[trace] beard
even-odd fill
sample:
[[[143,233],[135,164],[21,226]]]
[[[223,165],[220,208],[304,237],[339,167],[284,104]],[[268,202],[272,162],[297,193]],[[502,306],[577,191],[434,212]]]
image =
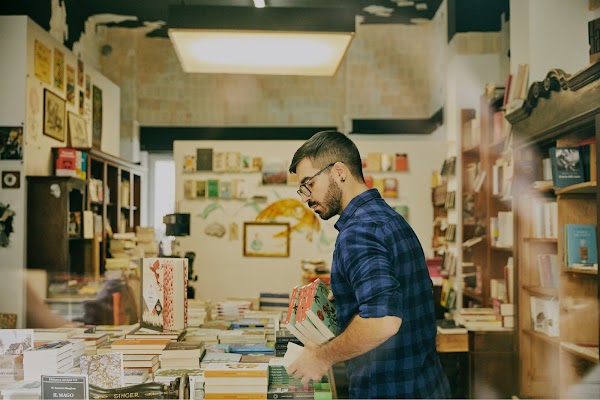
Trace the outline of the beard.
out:
[[[322,202],[314,202],[310,201],[309,206],[311,207],[316,204],[322,209],[320,210],[314,210],[323,220],[327,220],[336,215],[338,215],[341,209],[342,197],[342,190],[334,180],[331,176],[330,176],[328,189]]]

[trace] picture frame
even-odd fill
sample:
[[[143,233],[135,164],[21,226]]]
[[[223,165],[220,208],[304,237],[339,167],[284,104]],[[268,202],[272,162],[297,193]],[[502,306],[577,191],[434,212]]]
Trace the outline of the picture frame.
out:
[[[102,133],[103,109],[102,90],[98,87],[96,85],[92,85],[92,148],[96,149],[101,150],[102,140]]]
[[[68,126],[70,147],[89,148],[89,141],[87,129],[87,124],[85,119],[81,116],[77,114],[72,112],[68,112]]]
[[[268,222],[244,222],[243,243],[243,255],[246,257],[289,257],[290,245],[290,223]]]
[[[65,100],[60,97],[48,89],[44,89],[44,113],[43,134],[53,138],[64,143],[65,137],[65,113],[66,109],[65,104]]]

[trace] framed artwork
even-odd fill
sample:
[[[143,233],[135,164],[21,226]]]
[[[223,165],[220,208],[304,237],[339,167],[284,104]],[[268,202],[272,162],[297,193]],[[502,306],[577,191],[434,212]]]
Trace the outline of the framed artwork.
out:
[[[46,135],[63,142],[65,138],[65,100],[64,100],[52,92],[45,88],[44,95],[44,118],[43,133]]]
[[[85,148],[89,147],[89,143],[87,129],[87,125],[85,119],[79,115],[69,111],[68,116],[68,126],[70,146],[73,147],[81,147]]]
[[[92,147],[96,149],[101,149],[102,137],[102,122],[103,114],[102,95],[102,90],[95,85],[92,85]]]
[[[289,233],[290,229],[289,223],[270,223],[244,222],[243,253],[244,257],[289,257],[290,241]]]

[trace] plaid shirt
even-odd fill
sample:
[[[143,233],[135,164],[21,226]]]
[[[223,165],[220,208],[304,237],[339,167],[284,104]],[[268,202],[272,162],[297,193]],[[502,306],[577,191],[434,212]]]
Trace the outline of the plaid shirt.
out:
[[[364,318],[394,316],[402,318],[402,324],[398,333],[374,349],[346,362],[350,397],[357,398],[450,398],[450,389],[436,351],[436,324],[431,281],[420,242],[407,222],[382,199],[376,189],[371,189],[354,198],[343,211],[335,226],[339,232],[333,257],[331,286],[334,295],[340,334],[357,314]]]

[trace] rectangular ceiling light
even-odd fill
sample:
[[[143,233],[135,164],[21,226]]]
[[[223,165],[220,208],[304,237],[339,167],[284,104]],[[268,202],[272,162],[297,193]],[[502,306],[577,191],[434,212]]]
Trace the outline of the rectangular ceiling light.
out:
[[[194,6],[171,6],[168,32],[184,72],[284,75],[334,76],[348,48],[354,34],[355,20],[354,13],[340,8],[333,9],[327,8],[302,9],[298,8],[269,8],[261,9],[242,7]]]

